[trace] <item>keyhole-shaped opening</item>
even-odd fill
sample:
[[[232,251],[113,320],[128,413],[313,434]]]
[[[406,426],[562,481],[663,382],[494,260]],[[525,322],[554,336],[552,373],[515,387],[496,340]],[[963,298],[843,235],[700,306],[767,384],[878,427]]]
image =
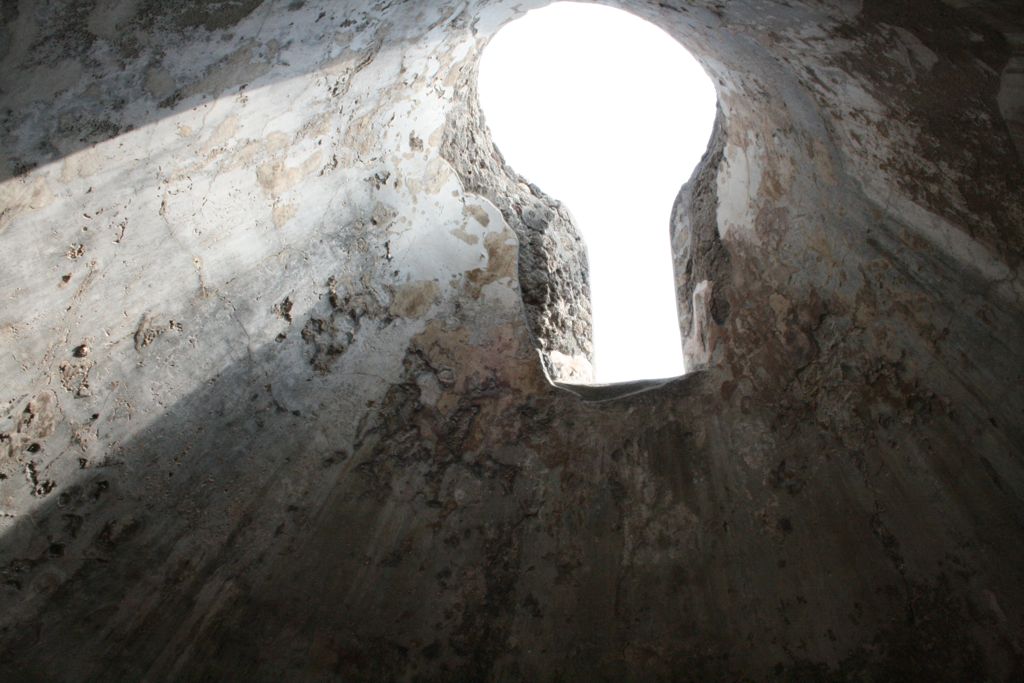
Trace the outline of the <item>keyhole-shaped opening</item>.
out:
[[[717,110],[714,85],[692,55],[662,29],[623,10],[597,5],[559,2],[530,12],[500,29],[482,53],[478,82],[480,103],[495,144],[513,169],[567,206],[587,245],[592,309],[595,383],[611,383],[684,374],[670,241],[670,219],[674,199],[707,148]]]

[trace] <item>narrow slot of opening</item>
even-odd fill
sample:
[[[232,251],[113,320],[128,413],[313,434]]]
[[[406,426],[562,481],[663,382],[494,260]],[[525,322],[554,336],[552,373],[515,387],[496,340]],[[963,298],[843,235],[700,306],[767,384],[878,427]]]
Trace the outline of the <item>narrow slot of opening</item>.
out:
[[[611,383],[680,375],[685,373],[676,304],[669,225],[673,201],[706,150],[715,118],[716,96],[713,84],[692,55],[660,28],[623,10],[597,5],[560,2],[530,12],[499,30],[482,54],[478,83],[480,104],[495,143],[513,169],[565,204],[574,217],[588,250],[593,327],[595,383]]]

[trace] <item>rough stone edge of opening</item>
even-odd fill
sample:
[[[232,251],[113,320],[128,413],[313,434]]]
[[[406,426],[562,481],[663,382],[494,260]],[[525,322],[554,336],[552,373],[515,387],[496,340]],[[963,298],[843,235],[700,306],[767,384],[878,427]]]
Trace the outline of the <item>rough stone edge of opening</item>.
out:
[[[492,139],[479,104],[477,88],[479,50],[475,61],[462,71],[457,91],[463,94],[448,113],[440,152],[456,172],[466,192],[483,197],[495,205],[518,238],[518,279],[525,317],[549,382],[583,397],[600,400],[661,387],[678,377],[607,385],[593,384],[592,325],[587,254],[582,238],[566,208],[508,166]],[[723,325],[729,314],[728,291],[730,259],[717,231],[718,178],[727,136],[724,114],[719,103],[713,131],[701,160],[679,192],[671,210],[670,230],[677,305],[686,371],[683,377],[708,368],[714,346],[711,325]],[[582,393],[572,388],[588,386]]]
[[[718,178],[723,159],[727,133],[725,117],[719,103],[707,149],[688,180],[681,188],[673,204],[670,223],[673,266],[675,278],[677,310],[681,334],[686,374],[708,368],[714,347],[713,327],[724,325],[730,313],[729,294],[731,264],[729,252],[722,242],[718,229]]]
[[[449,112],[440,151],[459,177],[465,192],[481,196],[495,205],[518,238],[518,279],[527,322],[547,375],[551,382],[587,383],[592,379],[592,325],[587,254],[582,238],[564,206],[544,193],[508,166],[492,140],[479,105],[476,87],[478,64],[464,70],[457,91],[464,94]]]

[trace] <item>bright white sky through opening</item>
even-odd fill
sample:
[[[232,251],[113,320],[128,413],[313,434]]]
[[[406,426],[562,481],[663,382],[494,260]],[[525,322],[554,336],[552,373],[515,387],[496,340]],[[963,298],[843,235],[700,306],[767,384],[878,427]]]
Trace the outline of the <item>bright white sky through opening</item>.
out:
[[[622,10],[596,5],[560,2],[530,12],[499,30],[482,54],[479,78],[480,103],[495,143],[512,168],[568,207],[583,235],[588,250],[594,330],[595,382],[606,383],[680,375],[684,372],[676,306],[668,224],[674,199],[706,149],[715,117],[716,97],[713,84],[694,58],[673,38],[656,26]]]

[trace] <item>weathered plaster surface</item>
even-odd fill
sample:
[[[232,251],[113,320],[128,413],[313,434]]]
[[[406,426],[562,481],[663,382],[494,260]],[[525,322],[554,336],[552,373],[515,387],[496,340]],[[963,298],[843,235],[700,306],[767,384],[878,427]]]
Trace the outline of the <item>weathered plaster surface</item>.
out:
[[[0,6],[0,679],[16,680],[1019,680],[1024,670],[1024,309],[1019,63],[1022,10],[997,2],[617,2],[682,39],[718,83],[722,118],[707,161],[678,199],[672,227],[688,357],[704,369],[675,381],[608,388],[552,386],[587,372],[586,265],[570,222],[555,201],[517,178],[491,149],[472,97],[476,60],[489,34],[536,3],[468,2],[25,0]]]

